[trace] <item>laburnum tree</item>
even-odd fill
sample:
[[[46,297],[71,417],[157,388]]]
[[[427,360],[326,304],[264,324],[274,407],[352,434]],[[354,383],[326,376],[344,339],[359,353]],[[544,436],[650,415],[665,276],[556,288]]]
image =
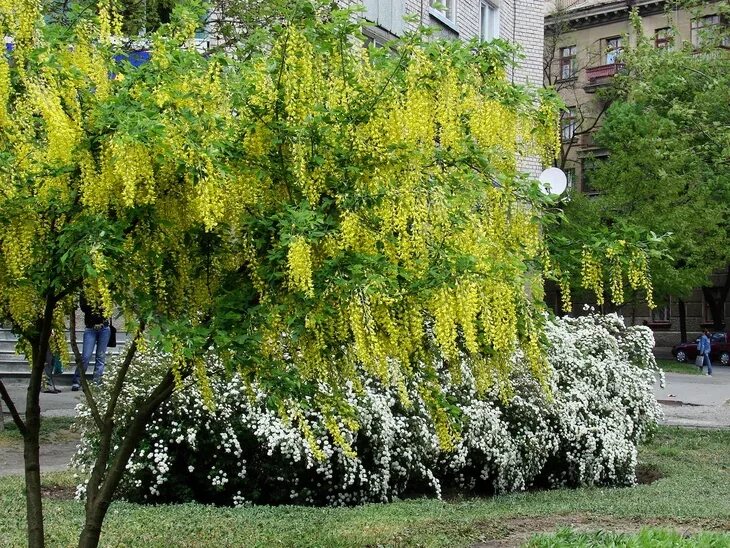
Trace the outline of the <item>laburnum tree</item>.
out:
[[[47,350],[66,351],[64,317],[80,292],[109,316],[115,306],[123,310],[132,339],[120,368],[109,380],[118,396],[139,343],[154,337],[141,338],[146,326],[160,333],[181,324],[186,331],[209,318],[214,263],[231,251],[187,215],[195,186],[214,176],[212,165],[225,170],[224,154],[233,134],[233,114],[221,83],[221,64],[182,47],[196,29],[195,11],[177,20],[156,43],[156,60],[147,71],[135,73],[129,64],[116,63],[112,37],[119,33],[120,18],[104,3],[95,18],[78,16],[72,24],[45,24],[40,6],[34,1],[0,2],[0,32],[13,40],[10,50],[0,61],[0,316],[13,328],[30,363],[31,373],[24,416],[17,410],[0,380],[0,392],[23,436],[29,545],[44,545],[38,440],[40,423],[39,393]],[[104,409],[95,404],[93,390],[82,376],[82,385],[100,432],[100,453],[87,494],[87,520],[79,544],[95,546],[113,490],[150,415],[171,392],[175,382],[170,371],[151,396],[138,402],[135,418],[125,427],[125,442],[113,450],[110,442],[117,396]]]
[[[86,490],[86,518],[79,545],[96,546],[114,491],[153,411],[183,382],[198,382],[211,407],[203,356],[214,351],[233,370],[269,391],[272,409],[299,426],[316,449],[305,418],[308,408],[322,411],[333,442],[349,452],[342,429],[358,429],[339,387],[360,384],[360,371],[400,389],[403,405],[409,405],[404,380],[413,380],[428,405],[442,446],[449,448],[459,436],[437,377],[446,370],[457,380],[464,366],[472,369],[480,391],[494,386],[509,399],[511,367],[527,367],[540,382],[549,374],[541,342],[543,267],[549,268],[541,226],[542,200],[536,184],[517,173],[519,154],[556,154],[558,101],[551,93],[514,86],[505,79],[508,45],[429,41],[416,32],[387,49],[365,48],[354,13],[309,0],[297,0],[239,57],[226,52],[200,55],[191,39],[205,14],[196,5],[178,5],[169,22],[150,37],[151,62],[136,69],[114,47],[123,27],[112,3],[101,2],[96,16],[49,24],[35,1],[1,0],[0,31],[13,39],[13,51],[0,59],[0,310],[30,356],[31,372],[25,418],[19,416],[0,380],[0,391],[24,437],[29,544],[44,544],[38,455],[39,395],[44,360],[49,346],[62,347],[63,314],[80,291],[111,315],[114,306],[123,311],[133,338],[122,361],[104,379],[114,387],[108,405],[96,405],[93,387],[83,380],[84,392],[100,432],[99,453]],[[141,400],[128,424],[114,424],[113,416],[129,365],[140,345],[158,345],[171,356],[171,368],[150,396]],[[123,429],[122,442],[112,447],[113,429]],[[511,359],[517,347],[524,351],[523,364]]]

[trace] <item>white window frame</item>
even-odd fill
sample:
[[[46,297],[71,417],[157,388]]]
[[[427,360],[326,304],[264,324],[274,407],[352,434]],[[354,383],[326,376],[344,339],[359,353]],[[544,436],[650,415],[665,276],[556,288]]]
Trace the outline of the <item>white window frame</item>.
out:
[[[576,167],[565,168],[564,172],[566,173],[567,188],[570,190],[576,190]]]
[[[559,47],[559,80],[569,80],[577,76],[577,46],[575,45]],[[565,73],[565,67],[568,67],[568,74]],[[567,49],[570,55],[565,55]]]
[[[452,25],[456,25],[457,17],[457,0],[430,0],[429,4],[430,6],[430,13],[444,20]],[[442,7],[435,7],[439,5]]]
[[[500,37],[500,16],[498,3],[492,2],[493,1],[482,0],[480,4],[480,41],[490,41]],[[491,15],[489,22],[487,19],[487,15]]]
[[[650,311],[650,317],[651,323],[658,324],[671,322],[671,312],[672,302],[671,297],[668,300],[668,302],[660,306],[658,306]]]
[[[567,107],[567,110],[561,113],[561,138],[563,142],[570,142],[574,139],[577,128],[577,115],[578,113],[576,105],[572,107]]]
[[[616,64],[621,53],[623,48],[622,39],[620,36],[613,36],[605,39],[605,51],[604,56],[606,65]],[[608,44],[614,41],[616,42],[616,46],[611,48]]]

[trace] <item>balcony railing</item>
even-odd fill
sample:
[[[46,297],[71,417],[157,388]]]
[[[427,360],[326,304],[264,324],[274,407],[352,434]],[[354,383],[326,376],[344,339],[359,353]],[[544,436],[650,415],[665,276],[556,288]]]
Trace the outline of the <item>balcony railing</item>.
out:
[[[604,85],[607,85],[613,77],[623,69],[625,65],[622,63],[613,63],[594,67],[586,68],[586,74],[588,82],[584,88],[586,92],[591,93],[597,88]]]

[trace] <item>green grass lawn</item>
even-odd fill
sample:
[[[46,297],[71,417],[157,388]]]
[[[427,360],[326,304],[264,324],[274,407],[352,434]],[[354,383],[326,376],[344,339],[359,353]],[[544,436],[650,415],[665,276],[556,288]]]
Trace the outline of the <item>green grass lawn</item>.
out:
[[[79,434],[71,432],[71,427],[75,419],[68,417],[41,418],[40,437],[41,443],[58,443],[66,441],[72,441],[79,438]],[[4,445],[17,444],[22,443],[22,437],[15,424],[12,419],[6,417],[4,431],[0,431],[0,448]]]
[[[627,534],[604,532],[583,533],[574,531],[570,529],[564,529],[555,534],[545,535],[539,535],[528,542],[527,548],[555,548],[563,546],[582,547],[608,546],[620,548],[717,548],[730,546],[730,534],[718,533],[681,534],[675,531],[653,528],[647,528],[636,534]]]
[[[199,547],[208,546],[466,546],[493,539],[507,538],[517,543],[526,542],[536,533],[550,533],[565,527],[572,527],[588,533],[600,530],[635,534],[644,526],[696,532],[730,531],[730,431],[684,429],[664,427],[641,449],[640,464],[645,475],[661,476],[659,480],[631,488],[589,488],[540,491],[485,498],[468,498],[446,501],[419,499],[349,508],[259,507],[235,509],[189,504],[173,506],[147,506],[118,502],[111,506],[102,536],[103,546]],[[82,504],[64,499],[72,492],[73,478],[70,473],[55,473],[43,477],[48,494],[45,504],[47,522],[46,533],[49,546],[75,546],[83,518]],[[0,546],[25,546],[25,508],[22,477],[0,478]],[[576,545],[595,546],[605,545],[589,535]],[[707,546],[730,546],[728,539],[715,535],[721,542]],[[539,546],[567,546],[561,539],[551,544],[535,544]]]
[[[658,365],[666,372],[679,373],[693,375],[700,375],[701,373],[699,369],[694,364],[694,362],[680,363],[675,360],[662,358],[657,360]]]

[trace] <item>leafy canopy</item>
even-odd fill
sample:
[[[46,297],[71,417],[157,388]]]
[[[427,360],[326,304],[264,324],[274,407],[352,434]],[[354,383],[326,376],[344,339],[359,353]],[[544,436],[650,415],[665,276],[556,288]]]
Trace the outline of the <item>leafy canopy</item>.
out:
[[[685,296],[695,287],[706,284],[712,272],[730,262],[730,226],[726,210],[730,198],[730,56],[727,49],[718,46],[730,40],[730,30],[726,27],[706,29],[701,48],[697,50],[688,44],[671,51],[655,48],[650,37],[640,36],[637,46],[623,53],[628,72],[616,77],[615,99],[597,136],[598,141],[612,152],[609,159],[597,169],[591,183],[601,194],[595,199],[578,201],[569,208],[568,215],[578,217],[585,226],[622,226],[639,233],[672,234],[667,240],[669,259],[659,256],[651,260],[650,268],[656,291],[661,296]]]
[[[0,31],[13,38],[15,50],[0,60],[0,185],[0,312],[26,340],[36,341],[47,306],[58,312],[79,288],[108,312],[120,305],[127,318],[148,324],[148,336],[173,354],[177,379],[194,374],[209,400],[203,355],[212,348],[251,383],[264,385],[279,413],[307,429],[302,415],[312,406],[324,411],[331,435],[340,444],[340,428],[356,428],[340,388],[359,384],[361,370],[400,390],[403,405],[409,405],[404,379],[413,379],[431,410],[441,442],[449,448],[456,438],[437,376],[444,368],[457,380],[465,366],[472,369],[480,391],[494,387],[507,399],[513,350],[521,346],[530,372],[544,384],[548,370],[541,344],[542,265],[548,261],[540,226],[541,202],[537,186],[517,173],[518,154],[554,155],[557,144],[557,101],[552,94],[512,85],[505,79],[505,45],[423,40],[418,32],[387,49],[366,48],[352,12],[305,0],[292,3],[293,16],[279,18],[266,33],[256,35],[243,56],[197,53],[192,38],[203,14],[197,4],[182,4],[150,39],[152,61],[138,69],[113,59],[122,21],[106,1],[93,19],[81,17],[68,25],[44,24],[36,2],[1,0]]]

